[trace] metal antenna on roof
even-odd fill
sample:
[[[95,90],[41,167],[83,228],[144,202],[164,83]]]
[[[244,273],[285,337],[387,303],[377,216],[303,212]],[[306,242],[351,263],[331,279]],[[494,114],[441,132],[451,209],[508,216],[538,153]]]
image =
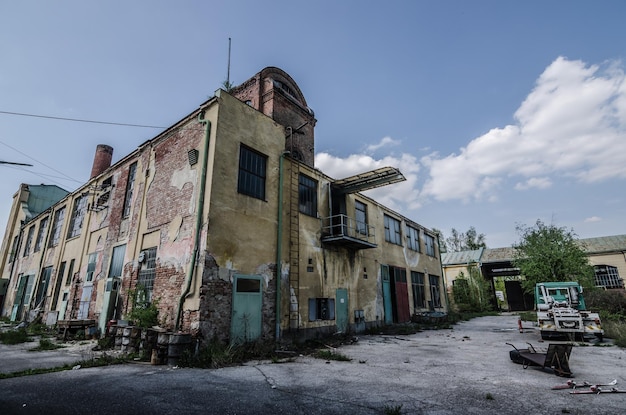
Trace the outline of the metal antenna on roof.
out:
[[[229,43],[228,56],[227,75],[227,79],[226,83],[230,85],[230,70],[231,52],[231,39],[229,36]]]
[[[230,70],[231,50],[231,39],[229,36],[228,62],[227,65],[227,77],[223,84],[224,89],[228,92],[230,92],[233,86],[230,82]]]

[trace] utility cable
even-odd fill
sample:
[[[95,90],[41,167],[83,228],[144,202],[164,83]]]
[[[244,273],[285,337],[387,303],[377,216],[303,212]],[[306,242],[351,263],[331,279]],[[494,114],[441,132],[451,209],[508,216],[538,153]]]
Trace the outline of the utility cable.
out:
[[[78,122],[90,123],[110,125],[122,126],[143,128],[164,129],[168,127],[146,125],[125,123],[112,122],[92,120],[70,118],[50,116],[33,114],[23,113],[4,111],[0,111],[0,114],[12,115],[30,117],[49,119]]]

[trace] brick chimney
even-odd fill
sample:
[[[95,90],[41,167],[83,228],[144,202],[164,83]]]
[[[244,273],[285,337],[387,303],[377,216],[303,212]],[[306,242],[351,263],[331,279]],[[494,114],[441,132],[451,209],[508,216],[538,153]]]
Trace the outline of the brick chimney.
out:
[[[113,153],[113,147],[102,144],[98,144],[96,150],[94,157],[90,179],[91,179],[99,175],[111,166],[112,157]]]

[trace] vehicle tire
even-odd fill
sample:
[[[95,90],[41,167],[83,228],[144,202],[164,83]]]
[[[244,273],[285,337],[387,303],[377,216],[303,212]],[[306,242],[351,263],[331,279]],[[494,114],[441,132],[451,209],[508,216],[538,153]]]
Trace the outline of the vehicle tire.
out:
[[[603,342],[603,333],[596,333],[595,335],[600,343]]]

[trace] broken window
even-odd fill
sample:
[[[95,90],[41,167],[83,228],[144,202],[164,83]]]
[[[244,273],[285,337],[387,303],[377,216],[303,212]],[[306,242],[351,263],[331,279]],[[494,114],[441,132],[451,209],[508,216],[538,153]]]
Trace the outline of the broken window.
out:
[[[241,145],[240,150],[238,185],[238,192],[258,199],[265,200],[265,191],[266,173],[267,157],[245,146]]]
[[[122,217],[127,218],[130,214],[132,204],[132,200],[134,187],[134,183],[136,172],[137,164],[136,162],[130,165],[129,170],[128,177],[126,185],[125,197],[123,207],[123,212]]]
[[[96,267],[97,253],[90,253],[88,257],[87,271],[85,279],[86,282],[92,281]]]
[[[19,237],[17,236],[15,236],[13,240],[12,246],[9,258],[9,263],[13,262],[18,253],[17,252],[19,245]]]
[[[61,235],[61,232],[65,214],[65,206],[56,211],[54,215],[53,225],[51,237],[48,246],[51,247],[57,246]]]
[[[400,225],[400,221],[387,215],[384,215],[385,240],[386,241],[398,245],[402,245]]]
[[[407,225],[407,245],[409,249],[415,251],[420,252],[419,234],[419,230],[417,228],[410,226]]]
[[[432,307],[437,308],[441,308],[441,296],[439,282],[440,277],[435,275],[429,275],[430,292],[431,294]]]
[[[335,298],[309,298],[309,321],[322,320],[335,320]]]
[[[411,271],[412,293],[413,295],[414,309],[420,309],[425,307],[425,301],[424,278],[424,274],[416,271]]]
[[[305,175],[300,174],[299,179],[299,208],[300,212],[313,217],[317,217],[317,181]]]
[[[39,228],[35,245],[34,250],[34,252],[37,252],[41,250],[41,248],[44,244],[49,217],[45,217],[40,221]]]
[[[139,257],[141,266],[139,273],[137,284],[143,291],[144,298],[140,299],[148,303],[152,301],[153,290],[156,271],[156,256],[157,248],[153,247],[144,250],[141,252]]]
[[[595,275],[595,285],[600,287],[609,288],[624,288],[624,282],[620,276],[617,268],[613,266],[605,265],[594,265]]]
[[[74,205],[72,210],[67,239],[80,235],[81,230],[86,209],[87,197],[85,196],[80,196],[74,201]]]
[[[34,235],[35,227],[34,225],[29,228],[25,245],[23,256],[25,257],[29,255]]]
[[[75,263],[75,259],[71,259],[68,270],[67,276],[65,282],[65,284],[66,286],[70,284],[73,276],[73,271]]]

